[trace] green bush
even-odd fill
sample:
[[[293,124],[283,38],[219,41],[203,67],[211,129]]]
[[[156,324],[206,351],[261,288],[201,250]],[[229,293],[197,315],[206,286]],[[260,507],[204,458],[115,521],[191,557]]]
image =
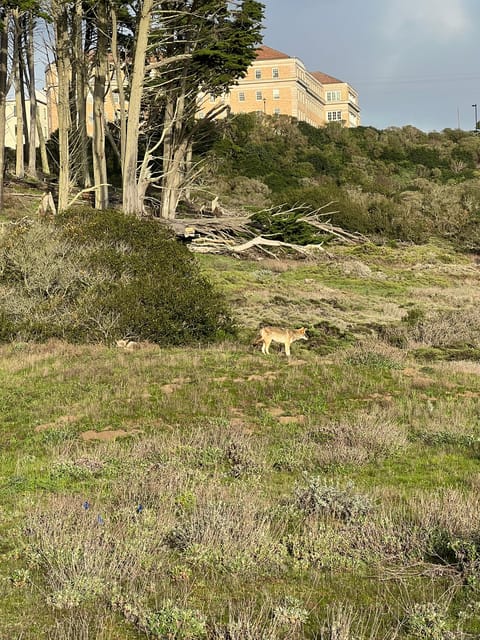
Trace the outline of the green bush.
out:
[[[319,233],[310,225],[300,220],[309,210],[300,208],[294,211],[283,212],[279,210],[267,211],[263,211],[256,214],[251,218],[250,226],[259,234],[275,240],[303,245],[312,243],[314,244],[319,242]]]
[[[9,295],[0,299],[0,339],[44,340],[55,337],[81,342],[108,342],[124,337],[155,342],[163,345],[182,344],[219,339],[235,331],[224,299],[201,274],[193,255],[159,222],[134,218],[115,211],[99,212],[88,209],[62,215],[52,225],[35,222],[24,228],[11,227],[0,239],[0,284]]]
[[[373,510],[373,504],[371,500],[368,496],[356,493],[352,484],[350,484],[343,488],[333,484],[326,483],[324,479],[319,476],[305,476],[305,485],[296,487],[295,498],[296,506],[308,515],[319,514],[326,516],[330,516],[346,520],[354,520],[369,513]]]

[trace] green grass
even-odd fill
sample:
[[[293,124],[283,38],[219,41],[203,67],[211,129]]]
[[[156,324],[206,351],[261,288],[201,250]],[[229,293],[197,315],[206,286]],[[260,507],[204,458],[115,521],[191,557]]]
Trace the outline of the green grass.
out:
[[[370,247],[333,249],[339,261],[357,259],[398,278],[393,281],[347,275],[322,259],[315,264],[233,260],[219,256],[201,256],[202,269],[228,293],[240,327],[240,341],[202,348],[161,348],[151,344],[131,353],[101,346],[77,346],[60,343],[2,345],[0,353],[0,638],[147,638],[146,624],[165,614],[168,600],[175,602],[177,617],[197,610],[207,617],[208,638],[223,640],[241,627],[239,638],[321,638],[335,615],[347,638],[436,638],[410,634],[405,625],[418,603],[440,602],[447,628],[477,634],[480,571],[474,556],[478,543],[480,465],[477,446],[480,381],[475,361],[416,360],[416,349],[432,349],[431,344],[414,344],[398,349],[365,330],[366,318],[381,325],[394,307],[429,309],[448,291],[451,308],[464,303],[466,293],[451,286],[455,278],[441,271],[444,266],[465,265],[466,259],[438,246],[381,249]],[[304,514],[296,496],[309,477],[374,506],[366,517],[343,518],[328,510]],[[249,344],[260,323],[277,319],[288,326],[307,318],[311,341],[293,344],[291,361],[278,349],[267,358]],[[474,315],[480,289],[472,278],[464,313]],[[410,265],[428,261],[433,265],[425,279],[414,279]],[[116,440],[84,440],[82,434],[123,431]],[[462,569],[453,554],[459,539],[469,550]],[[451,565],[443,566],[433,554],[441,549]],[[287,611],[289,623],[278,619],[278,610]],[[369,624],[378,635],[367,635]],[[299,623],[303,609],[309,618]]]

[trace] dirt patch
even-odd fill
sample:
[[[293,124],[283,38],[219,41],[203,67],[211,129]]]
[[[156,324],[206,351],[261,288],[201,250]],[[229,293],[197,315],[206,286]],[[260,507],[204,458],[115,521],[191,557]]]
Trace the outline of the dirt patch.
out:
[[[105,442],[114,441],[118,438],[121,438],[136,434],[137,433],[141,433],[141,430],[136,429],[129,431],[120,429],[116,430],[109,430],[97,431],[91,430],[80,433],[80,438],[85,441],[92,441],[96,440]]]
[[[247,377],[247,381],[254,381],[273,380],[277,377],[277,372],[273,371],[268,371],[263,374],[252,374]]]
[[[371,402],[372,400],[378,402],[380,406],[389,406],[393,401],[393,395],[389,393],[378,393],[374,392],[364,397],[353,399],[360,402]]]
[[[305,422],[305,416],[303,415],[285,415],[277,417],[280,424],[289,424],[293,423],[300,424],[304,424]]]
[[[282,408],[278,407],[274,407],[267,410],[269,414],[273,417],[278,417],[283,415],[284,414],[284,410]]]
[[[160,387],[160,388],[163,392],[167,394],[171,394],[177,390],[181,388],[182,385],[173,383],[169,383],[171,384],[165,384]]]

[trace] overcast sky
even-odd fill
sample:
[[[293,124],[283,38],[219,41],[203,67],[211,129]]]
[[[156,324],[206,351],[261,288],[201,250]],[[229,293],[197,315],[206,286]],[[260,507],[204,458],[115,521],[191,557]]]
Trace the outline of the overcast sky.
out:
[[[475,111],[472,105],[478,103],[477,113],[480,120],[480,0],[262,0],[266,8],[264,44],[301,59],[309,71],[322,71],[349,83],[359,92],[362,125],[383,129],[392,126],[412,125],[424,131],[441,130],[451,128],[474,129]]]

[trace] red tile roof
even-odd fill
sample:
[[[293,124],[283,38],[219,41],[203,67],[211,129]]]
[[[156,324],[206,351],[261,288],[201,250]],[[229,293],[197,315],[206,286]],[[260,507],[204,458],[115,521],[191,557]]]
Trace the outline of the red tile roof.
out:
[[[323,84],[338,83],[343,83],[343,81],[322,72],[316,71],[315,72],[311,72],[309,73]]]
[[[256,60],[265,60],[286,59],[291,58],[291,56],[279,51],[264,45],[257,49],[257,55]]]

